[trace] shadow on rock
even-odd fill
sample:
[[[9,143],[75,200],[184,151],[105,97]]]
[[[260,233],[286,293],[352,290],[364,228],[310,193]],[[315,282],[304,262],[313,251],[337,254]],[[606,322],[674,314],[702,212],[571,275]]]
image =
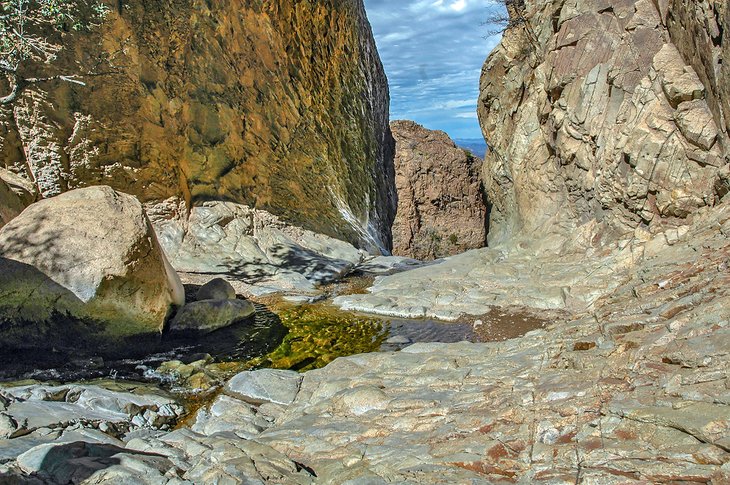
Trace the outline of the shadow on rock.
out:
[[[80,441],[58,445],[52,444],[38,446],[19,456],[17,462],[22,474],[11,475],[7,478],[0,475],[0,483],[48,483],[79,484],[101,470],[122,464],[122,460],[125,456],[135,460],[140,460],[153,467],[164,470],[173,466],[164,456],[127,449],[108,444],[89,443]]]

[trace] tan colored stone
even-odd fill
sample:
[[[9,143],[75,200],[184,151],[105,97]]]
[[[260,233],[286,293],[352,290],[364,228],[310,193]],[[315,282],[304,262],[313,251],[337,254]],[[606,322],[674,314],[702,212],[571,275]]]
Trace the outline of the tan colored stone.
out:
[[[398,194],[398,210],[393,226],[393,254],[424,260],[431,260],[460,253],[466,250],[484,247],[486,240],[486,222],[487,212],[480,180],[480,160],[455,145],[446,133],[427,129],[411,121],[393,121],[391,127],[396,143],[396,186]]]
[[[714,144],[718,136],[718,131],[711,113],[708,108],[706,103],[702,101],[688,101],[680,104],[675,114],[675,119],[680,130],[685,137],[693,144],[706,151],[710,150]]]
[[[53,64],[60,72],[113,71],[119,74],[84,78],[86,86],[64,83],[42,83],[27,89],[12,108],[12,115],[0,128],[0,133],[6,132],[4,151],[15,154],[0,162],[20,171],[29,167],[44,198],[78,187],[103,184],[139,197],[143,202],[164,200],[172,196],[184,198],[190,207],[213,199],[237,202],[273,212],[294,223],[377,250],[388,248],[395,205],[392,142],[388,127],[388,86],[361,0],[258,2],[221,1],[198,4],[130,0],[111,10],[101,26],[64,35],[65,48]],[[43,75],[48,66],[28,66]],[[105,58],[113,58],[113,68],[101,62]]]
[[[138,334],[159,333],[174,306],[184,304],[184,293],[179,278],[167,261],[138,199],[103,186],[80,189],[35,203],[0,230],[0,262],[3,276],[0,280],[0,314],[5,324],[3,331],[5,345],[52,345],[75,338],[98,339],[104,334],[112,347],[117,339]],[[79,323],[86,331],[76,328]]]
[[[19,196],[0,178],[0,227],[4,226],[20,213],[25,207]]]
[[[637,0],[572,1],[552,0],[548,2],[526,2],[525,13],[537,42],[531,41],[526,27],[511,28],[483,66],[478,110],[482,130],[490,148],[484,163],[484,185],[492,207],[489,238],[491,246],[514,247],[522,243],[550,252],[580,247],[605,248],[632,237],[637,227],[645,224],[657,229],[676,217],[684,219],[716,201],[715,180],[728,155],[723,131],[718,90],[712,87],[720,68],[701,62],[717,50],[702,34],[725,7],[712,9],[703,1],[693,10],[694,2]],[[686,21],[699,36],[697,41],[675,26]]]

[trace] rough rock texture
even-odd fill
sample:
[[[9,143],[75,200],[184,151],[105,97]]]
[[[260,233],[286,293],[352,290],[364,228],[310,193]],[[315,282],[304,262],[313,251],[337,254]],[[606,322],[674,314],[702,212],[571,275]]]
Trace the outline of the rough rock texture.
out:
[[[209,281],[211,273],[223,275],[234,284],[236,290],[247,295],[257,295],[279,291],[303,294],[315,292],[317,285],[334,281],[348,273],[366,257],[366,253],[343,241],[287,224],[272,214],[230,202],[206,202],[201,206],[192,208],[189,214],[183,201],[172,198],[162,203],[147,206],[147,211],[158,235],[161,244],[175,269],[180,272],[207,276],[204,282]]]
[[[103,337],[110,346],[119,338],[140,334],[158,334],[175,305],[184,305],[184,292],[178,276],[168,263],[142,207],[136,197],[116,192],[106,185],[75,190],[34,204],[0,230],[0,331],[4,346],[45,347],[56,345],[77,347],[80,343]]]
[[[25,208],[19,196],[0,178],[0,227],[3,226],[19,214]]]
[[[26,207],[32,203],[35,199],[32,187],[26,180],[4,169],[0,168],[0,228],[19,214]]]
[[[160,454],[173,464],[172,473],[162,469],[138,479],[138,483],[177,483],[181,479],[197,483],[217,480],[238,483],[270,473],[270,481],[290,483],[590,483],[601,484],[690,483],[725,484],[730,480],[730,392],[728,349],[730,345],[730,238],[730,206],[726,201],[718,210],[700,209],[686,232],[673,246],[647,246],[644,261],[611,292],[596,301],[590,312],[581,312],[521,338],[491,344],[416,344],[400,352],[367,354],[338,359],[326,367],[302,375],[270,370],[243,373],[236,377],[210,407],[199,411],[191,430],[179,429],[167,434],[122,436],[127,454]],[[93,476],[92,483],[111,482],[126,470],[124,464],[113,463]],[[10,474],[22,474],[22,465],[12,460],[4,465]]]
[[[481,161],[455,145],[446,133],[427,129],[411,121],[393,121],[390,126],[396,142],[395,170],[398,199],[397,215],[393,225],[393,254],[424,260],[430,260],[459,253],[471,249],[483,247],[486,243],[487,212],[480,179]]]
[[[489,243],[516,242],[547,248],[562,246],[598,247],[632,235],[638,226],[655,233],[680,224],[697,209],[715,204],[726,186],[727,160],[726,98],[721,97],[728,85],[720,59],[730,40],[720,34],[726,10],[725,1],[641,0],[554,0],[542,2],[524,1],[527,23],[507,31],[501,43],[488,59],[482,72],[479,114],[483,132],[491,148],[484,163],[485,184],[492,209]],[[593,220],[590,232],[579,230]]]
[[[113,74],[85,78],[86,87],[66,83],[42,85],[42,89],[27,89],[0,123],[0,165],[28,175],[45,197],[85,185],[106,184],[150,202],[180,196],[190,205],[213,199],[239,202],[275,213],[292,222],[369,247],[388,249],[395,204],[392,139],[388,126],[389,89],[361,0],[254,2],[188,0],[177,2],[131,0],[119,3],[100,28],[65,36],[68,46],[52,66],[40,66],[38,76],[55,69],[64,73],[93,71]]]

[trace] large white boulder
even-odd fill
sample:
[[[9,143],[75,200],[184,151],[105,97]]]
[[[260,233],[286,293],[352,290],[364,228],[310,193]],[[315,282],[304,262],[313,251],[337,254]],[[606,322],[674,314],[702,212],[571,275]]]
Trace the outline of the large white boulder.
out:
[[[74,190],[33,204],[0,230],[0,336],[3,344],[13,346],[41,342],[51,345],[72,344],[77,338],[104,336],[102,341],[114,346],[116,340],[130,336],[160,333],[167,318],[177,305],[184,305],[184,291],[178,276],[167,261],[141,204],[135,197],[117,192],[105,185]]]

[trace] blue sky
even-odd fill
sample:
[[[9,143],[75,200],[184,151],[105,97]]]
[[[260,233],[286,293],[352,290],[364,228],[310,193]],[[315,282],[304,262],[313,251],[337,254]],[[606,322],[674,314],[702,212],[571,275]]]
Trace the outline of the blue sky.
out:
[[[365,0],[366,9],[389,80],[391,97],[391,119],[411,119],[429,128],[446,131],[452,138],[482,138],[476,115],[479,77],[482,66],[488,54],[498,42],[498,37],[484,38],[489,29],[481,24],[488,15],[489,2],[484,0]]]

